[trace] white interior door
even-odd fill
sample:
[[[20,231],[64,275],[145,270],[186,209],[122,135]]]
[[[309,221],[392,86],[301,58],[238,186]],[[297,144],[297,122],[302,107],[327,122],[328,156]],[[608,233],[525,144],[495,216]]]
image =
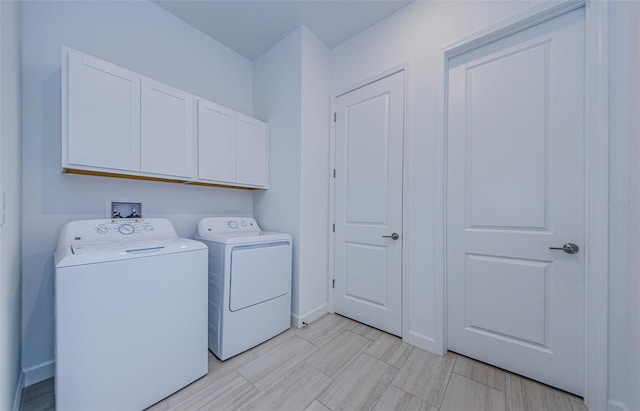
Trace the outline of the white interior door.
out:
[[[584,235],[584,11],[579,10],[456,57],[450,61],[448,93],[447,231],[448,349],[581,395],[584,387]],[[551,249],[569,243],[577,244],[579,251],[573,254]]]
[[[404,72],[399,72],[337,98],[336,142],[335,215],[335,270],[334,311],[351,318],[396,335],[402,335],[401,311],[402,303],[401,287],[402,283],[402,180],[404,117]]]

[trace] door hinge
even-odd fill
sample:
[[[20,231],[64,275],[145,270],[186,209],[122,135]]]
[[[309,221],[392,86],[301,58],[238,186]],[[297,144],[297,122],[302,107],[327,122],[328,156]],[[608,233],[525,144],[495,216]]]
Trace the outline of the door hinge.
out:
[[[337,120],[337,114],[338,113],[334,112],[334,122],[338,121]]]
[[[336,178],[336,170],[334,167],[333,172],[333,178]]]
[[[335,222],[332,226],[332,230],[335,234]]]
[[[332,288],[335,288],[335,279],[333,279],[332,282]]]

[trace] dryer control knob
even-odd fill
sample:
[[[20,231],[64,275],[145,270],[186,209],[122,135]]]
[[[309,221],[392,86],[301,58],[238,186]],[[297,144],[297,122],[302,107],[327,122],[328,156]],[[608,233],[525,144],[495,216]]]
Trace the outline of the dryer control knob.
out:
[[[105,227],[103,226],[99,226],[95,229],[98,234],[106,234],[108,231],[109,230]]]
[[[129,235],[133,233],[134,233],[135,229],[131,224],[123,224],[118,227],[118,230],[121,234],[125,235]]]
[[[229,221],[227,225],[228,225],[228,227],[232,229],[236,229],[238,226],[237,222],[234,220],[230,221]]]

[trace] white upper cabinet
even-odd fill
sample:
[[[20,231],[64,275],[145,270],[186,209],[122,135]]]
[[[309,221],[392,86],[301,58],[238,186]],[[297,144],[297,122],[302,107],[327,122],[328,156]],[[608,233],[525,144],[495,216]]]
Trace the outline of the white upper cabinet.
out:
[[[236,182],[236,176],[236,112],[232,110],[199,98],[198,103],[198,179],[220,182]]]
[[[198,99],[198,179],[242,186],[267,188],[267,125],[263,122],[203,99]]]
[[[267,188],[267,127],[265,123],[165,84],[69,48],[62,47],[62,167],[64,171],[86,174],[92,174],[244,187],[249,188]]]
[[[266,187],[267,183],[267,140],[268,136],[267,131],[267,125],[258,120],[238,113],[236,125],[237,130],[236,147],[236,161],[237,183],[261,187]]]
[[[159,82],[143,77],[141,84],[142,88],[141,115],[141,171],[156,174],[189,178],[193,176],[194,155],[193,112],[194,96]]]
[[[63,128],[66,127],[67,139],[63,134],[63,168],[74,165],[95,167],[118,170],[136,171],[140,170],[140,76],[127,70],[72,50],[68,50],[66,64],[69,76],[62,75],[63,95],[67,94],[66,105],[63,96]]]

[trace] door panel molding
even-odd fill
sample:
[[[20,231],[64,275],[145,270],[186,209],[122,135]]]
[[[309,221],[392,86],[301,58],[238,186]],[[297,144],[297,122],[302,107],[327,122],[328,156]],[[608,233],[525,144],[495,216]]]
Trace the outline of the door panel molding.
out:
[[[581,8],[585,9],[586,54],[585,125],[586,138],[585,177],[585,242],[587,253],[585,268],[586,275],[585,310],[586,339],[585,344],[585,403],[592,409],[606,409],[608,401],[607,383],[608,379],[608,353],[607,334],[601,331],[608,329],[608,179],[609,168],[608,149],[608,2],[581,0],[566,0],[559,3],[546,3],[489,27],[442,46],[438,64],[436,146],[436,229],[434,233],[435,255],[442,257],[435,259],[435,306],[436,314],[435,341],[436,353],[445,354],[447,345],[446,336],[446,240],[446,200],[448,80],[449,62],[454,57]]]

